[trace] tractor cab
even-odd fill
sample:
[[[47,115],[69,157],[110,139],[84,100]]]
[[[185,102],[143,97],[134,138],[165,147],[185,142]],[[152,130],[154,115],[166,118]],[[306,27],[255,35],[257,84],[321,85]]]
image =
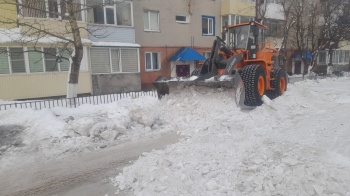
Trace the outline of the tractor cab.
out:
[[[249,59],[254,59],[256,58],[256,54],[259,50],[259,48],[263,48],[264,46],[264,41],[263,30],[267,28],[267,27],[257,22],[253,21],[236,25],[227,26],[225,31],[222,37],[226,37],[226,44],[231,50],[238,51],[248,51],[249,55]]]

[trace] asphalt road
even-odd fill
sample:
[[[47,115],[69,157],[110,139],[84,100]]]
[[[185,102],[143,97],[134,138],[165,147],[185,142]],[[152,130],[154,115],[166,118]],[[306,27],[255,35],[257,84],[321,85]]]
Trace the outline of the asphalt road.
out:
[[[129,142],[79,156],[69,157],[62,160],[51,162],[38,163],[19,168],[10,168],[5,171],[1,171],[0,180],[0,195],[21,195],[30,196],[28,195],[43,196],[51,195],[60,196],[74,196],[79,195],[90,196],[96,196],[100,195],[104,196],[107,194],[114,195],[117,190],[113,185],[109,183],[109,177],[114,177],[121,172],[123,168],[139,157],[143,152],[147,152],[153,149],[162,149],[169,144],[176,143],[180,137],[174,133],[169,133],[155,138],[147,138]],[[132,192],[124,192],[117,195],[130,195]]]

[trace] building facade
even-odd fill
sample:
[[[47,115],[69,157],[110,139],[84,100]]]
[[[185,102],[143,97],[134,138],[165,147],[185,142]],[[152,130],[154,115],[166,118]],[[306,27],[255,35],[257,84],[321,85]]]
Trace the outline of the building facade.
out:
[[[11,3],[0,3],[0,99],[24,99],[60,96],[65,96],[67,92],[68,77],[71,60],[74,50],[67,40],[72,39],[65,13],[67,12],[65,1],[27,0],[15,1]],[[83,0],[75,0],[76,11],[75,15],[78,25],[81,29],[80,33],[83,43],[83,57],[80,68],[78,87],[78,94],[91,94],[95,95],[135,91],[141,90],[141,85],[139,59],[139,45],[135,43],[135,31],[133,19],[133,5],[131,1],[109,1]],[[39,34],[41,30],[45,30],[45,34]]]
[[[23,99],[66,95],[67,91],[68,74],[70,63],[68,59],[70,58],[69,54],[60,49],[65,46],[57,39],[46,35],[52,32],[65,38],[65,25],[61,20],[63,16],[49,14],[52,8],[49,6],[47,1],[39,1],[35,2],[22,0],[22,2],[32,5],[32,9],[16,6],[16,1],[14,0],[12,4],[0,4],[0,11],[1,15],[0,22],[1,27],[0,32],[0,99]],[[80,72],[78,92],[80,94],[91,93],[91,76],[89,69],[87,56],[89,44],[84,42],[84,56]],[[45,27],[48,33],[44,36],[38,34],[37,37],[28,36],[36,29],[32,27]],[[86,28],[86,24],[83,21],[83,15],[79,15],[78,22],[79,27]],[[80,35],[83,39],[87,38],[87,32]],[[57,62],[57,56],[65,57],[61,61]],[[41,11],[31,11],[37,8],[43,9]],[[17,26],[17,24],[27,24],[24,26]]]
[[[203,56],[208,54],[211,50],[212,44],[215,39],[220,33],[220,10],[221,0],[179,0],[175,1],[171,0],[137,0],[132,3],[134,3],[134,12],[136,36],[136,43],[141,45],[139,56],[140,56],[140,67],[142,88],[147,89],[151,88],[151,84],[160,76],[189,76],[191,72],[195,69],[198,63],[195,59],[190,61],[183,61],[181,60],[171,61],[172,57],[182,48],[192,48]]]

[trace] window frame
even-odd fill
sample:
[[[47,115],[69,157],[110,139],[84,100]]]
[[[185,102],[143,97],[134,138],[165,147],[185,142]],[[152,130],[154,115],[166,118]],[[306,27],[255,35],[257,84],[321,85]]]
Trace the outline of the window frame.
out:
[[[148,30],[145,25],[144,23],[144,31],[149,32],[160,32],[160,12],[156,10],[144,10],[143,14],[144,12],[144,15],[146,11],[147,12],[148,26]],[[158,29],[152,29],[151,26],[151,12],[157,13],[157,19]]]
[[[215,28],[216,25],[215,16],[207,16],[203,15],[202,18],[202,36],[215,36],[216,29]],[[204,29],[203,20],[206,19],[208,20],[207,25],[208,23],[207,29],[208,27],[208,32],[206,35],[203,31]],[[212,21],[211,26],[210,28],[210,25],[210,21],[209,23],[210,19]],[[211,28],[212,32],[210,32],[210,30]]]
[[[154,51],[149,51],[145,52],[145,71],[147,72],[151,72],[160,71],[161,69],[161,63],[160,52]],[[153,54],[157,54],[158,64],[158,69],[154,69],[153,58]],[[150,54],[151,58],[151,67],[152,67],[151,69],[147,69],[147,54]]]
[[[46,47],[37,47],[38,51],[41,55],[42,64],[41,65],[43,69],[42,70],[44,71],[40,72],[31,72],[30,69],[30,65],[29,52],[28,48],[32,48],[34,46],[22,47],[16,46],[12,47],[5,46],[1,47],[0,48],[6,48],[7,53],[7,57],[9,68],[9,73],[5,74],[0,74],[0,76],[3,75],[10,75],[29,74],[39,74],[57,72],[69,72],[69,68],[67,71],[62,71],[61,68],[61,62],[57,61],[57,71],[47,71],[46,68],[46,62],[44,48]],[[14,73],[12,67],[12,63],[10,53],[10,48],[21,48],[23,49],[24,61],[25,72],[19,73]],[[56,49],[56,55],[59,54],[59,48],[50,48],[52,49]]]
[[[190,22],[190,16],[182,15],[175,15],[175,21],[176,23],[189,24]],[[185,17],[185,21],[177,20],[176,18],[179,17]]]
[[[55,0],[57,3],[57,13],[58,17],[50,17],[50,9],[49,0],[43,0],[45,4],[45,8],[44,13],[45,11],[45,17],[42,18],[43,19],[63,20],[64,20],[62,17],[62,13],[61,4],[60,0]],[[85,13],[83,6],[85,2],[85,0],[79,0],[80,5],[81,9],[81,14],[80,12],[81,17],[81,21],[80,19],[77,19],[78,22],[86,22]],[[19,5],[19,10],[18,15],[19,15],[25,18],[40,18],[42,17],[36,17],[24,16],[23,11],[23,9],[21,5],[20,7]],[[22,0],[18,0],[19,4],[20,5],[22,4]]]
[[[122,73],[122,69],[121,54],[121,48],[107,48],[109,49],[110,63],[110,69],[111,71],[109,72],[114,73]],[[118,55],[119,53],[118,57],[119,59],[118,58],[118,63],[119,71],[113,71],[113,67],[112,54],[112,50],[118,50]]]

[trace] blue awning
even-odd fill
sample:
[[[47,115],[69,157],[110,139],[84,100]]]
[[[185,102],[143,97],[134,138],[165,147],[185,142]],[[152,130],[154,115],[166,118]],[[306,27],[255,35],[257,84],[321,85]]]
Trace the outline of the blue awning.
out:
[[[206,58],[200,54],[195,50],[191,48],[189,48],[181,47],[170,59],[170,61],[202,61],[206,60]]]
[[[304,58],[310,60],[312,59],[312,55],[310,51],[305,50],[301,52],[297,52],[292,55],[292,59],[298,60],[297,59],[301,60],[303,55]],[[302,54],[302,56],[300,55]]]

